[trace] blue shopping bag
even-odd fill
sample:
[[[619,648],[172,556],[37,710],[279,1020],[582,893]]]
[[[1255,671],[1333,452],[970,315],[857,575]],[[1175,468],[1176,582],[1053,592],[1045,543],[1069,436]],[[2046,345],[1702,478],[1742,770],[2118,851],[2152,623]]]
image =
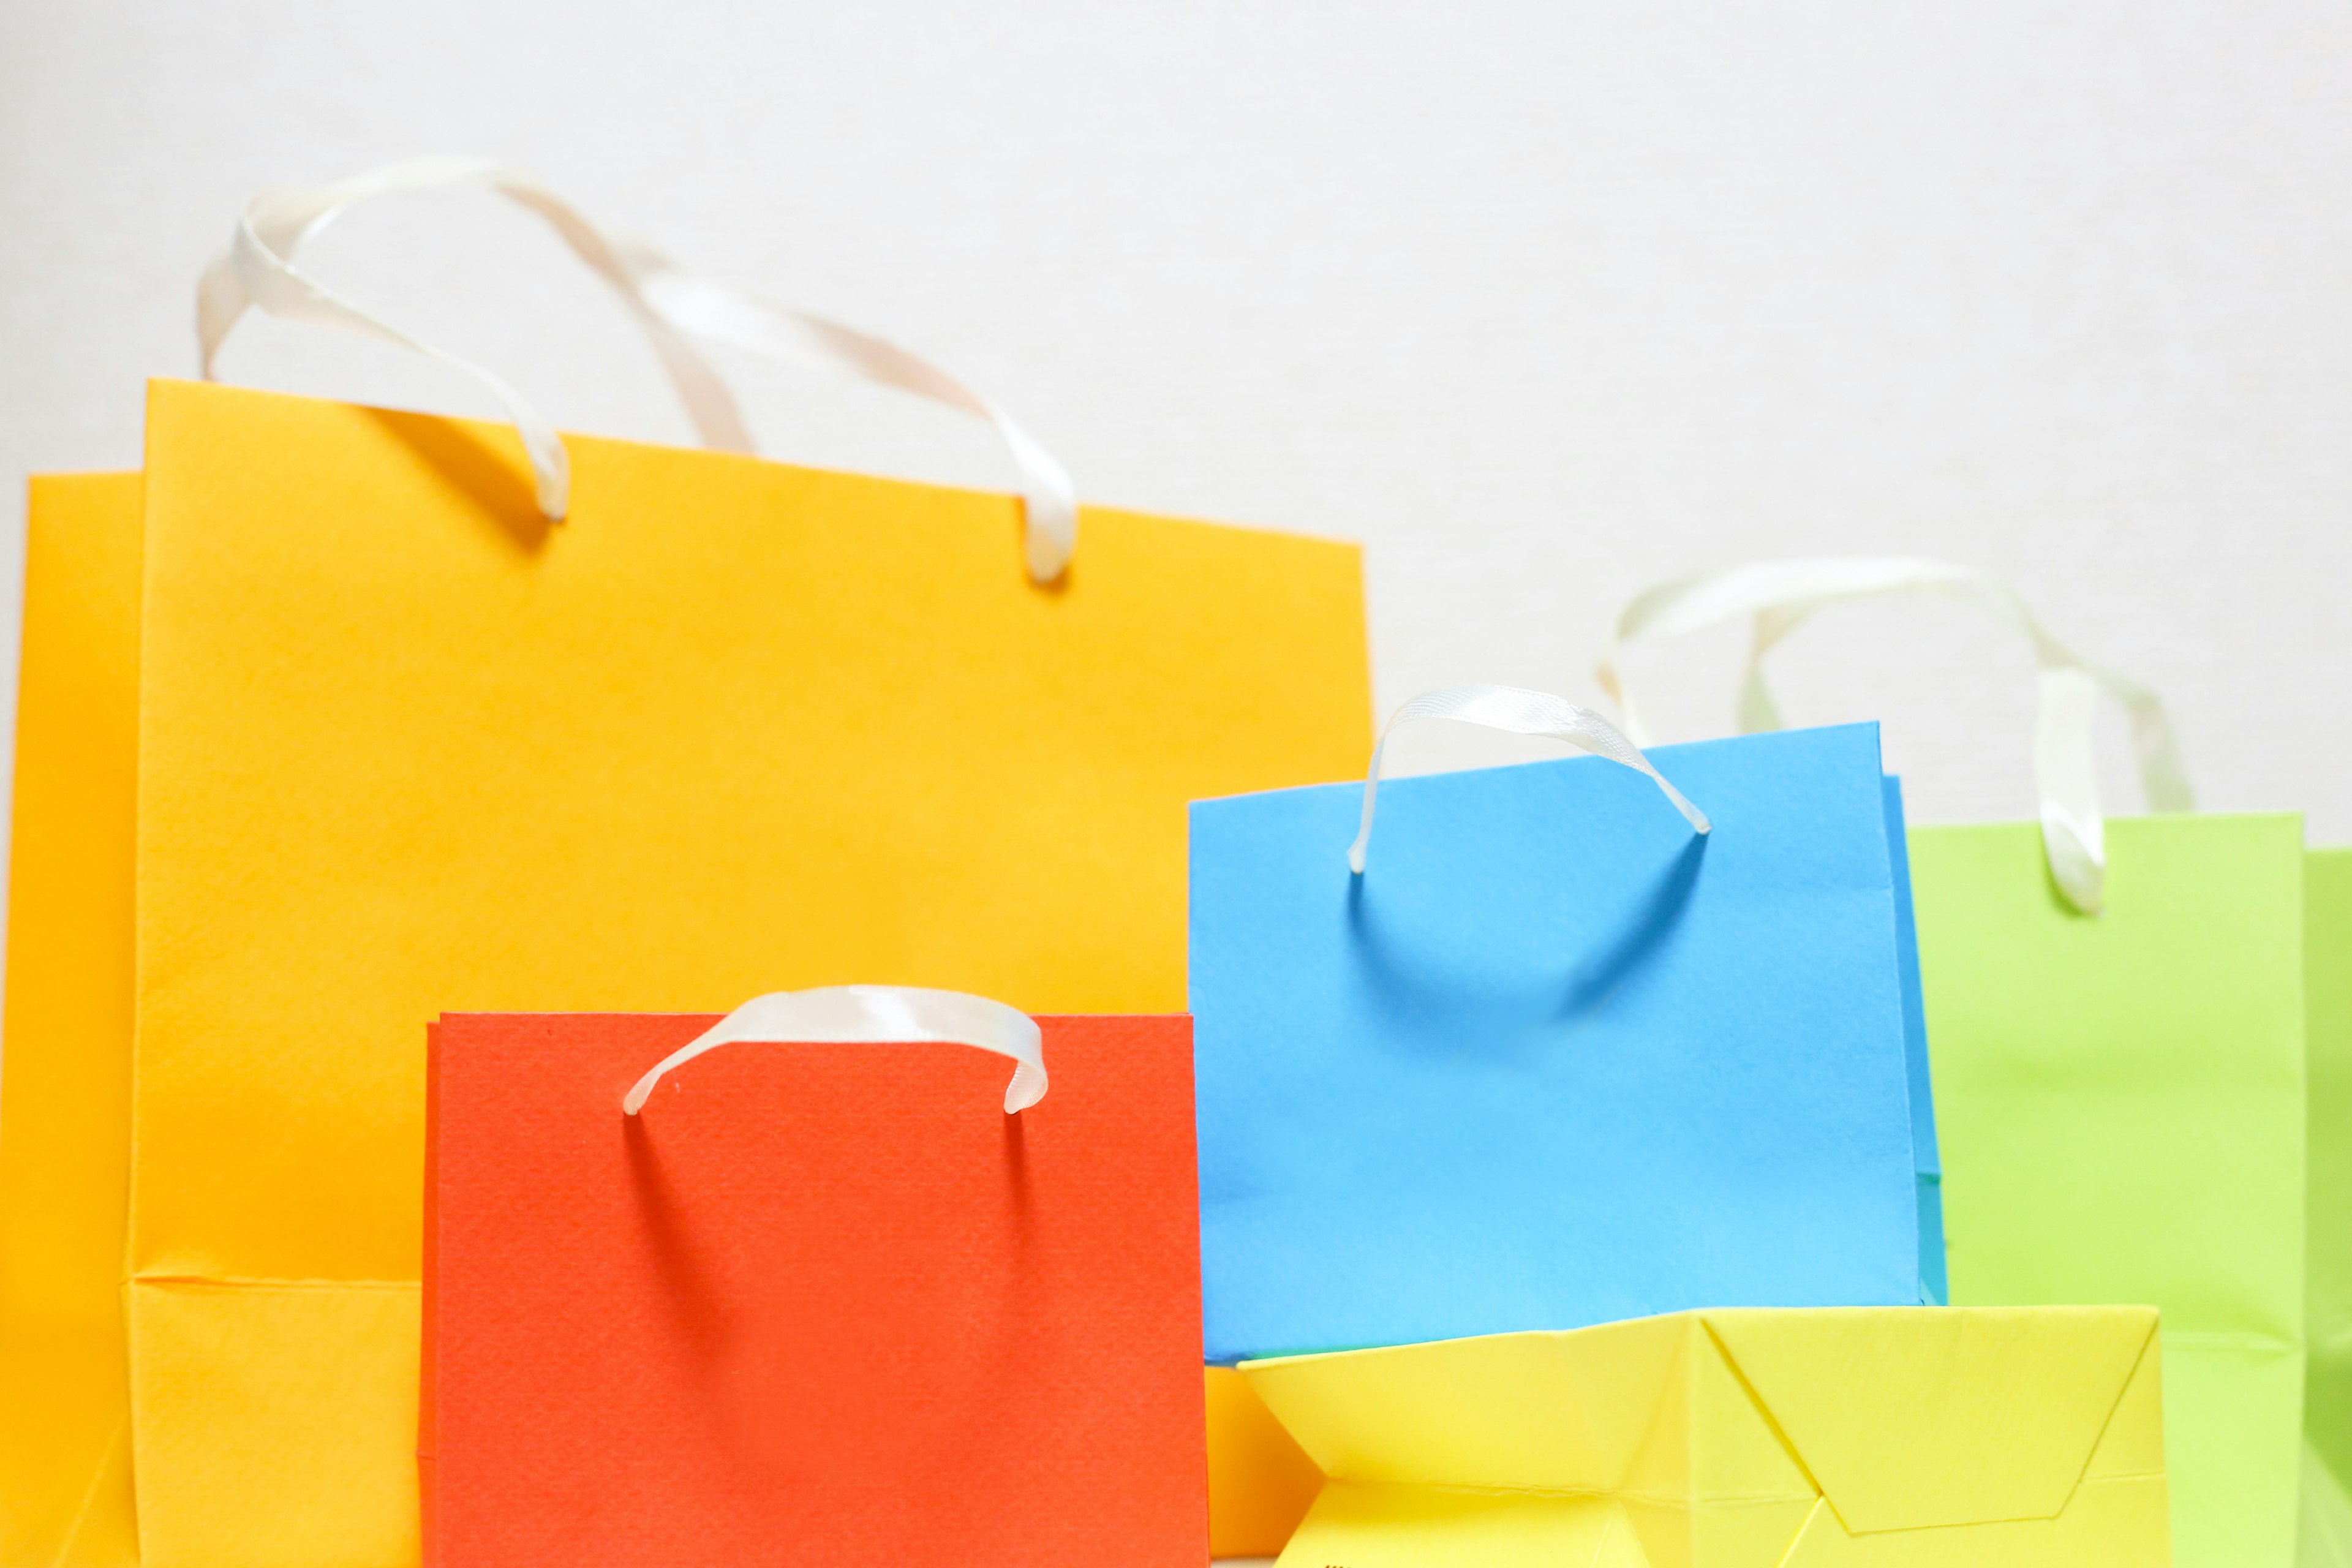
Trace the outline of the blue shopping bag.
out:
[[[1542,694],[1465,687],[1416,700],[1398,717],[1451,717],[1572,740],[1603,755],[1397,780],[1378,787],[1378,838],[1367,784],[1338,784],[1198,802],[1192,806],[1191,1000],[1195,1026],[1206,1353],[1211,1362],[1593,1323],[1706,1306],[1899,1305],[1944,1299],[1937,1166],[1898,786],[1883,773],[1874,724],[1776,733],[1637,752],[1598,717]]]

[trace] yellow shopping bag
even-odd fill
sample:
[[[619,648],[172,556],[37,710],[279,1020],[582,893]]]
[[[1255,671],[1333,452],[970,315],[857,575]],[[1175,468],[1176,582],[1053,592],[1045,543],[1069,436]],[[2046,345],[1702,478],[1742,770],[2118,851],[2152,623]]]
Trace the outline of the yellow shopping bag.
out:
[[[135,1012],[127,1305],[139,1552],[148,1564],[405,1564],[419,1550],[414,1464],[424,1024],[443,1010],[711,1009],[754,992],[849,981],[938,986],[1000,996],[1033,1013],[1182,1009],[1186,802],[1342,775],[1363,767],[1370,734],[1359,559],[1352,546],[1088,509],[1064,572],[1045,486],[1015,500],[608,440],[551,437],[517,405],[522,446],[503,427],[163,381],[151,390],[140,543]],[[248,222],[207,307],[231,284],[271,310],[350,321],[350,310],[293,271],[285,249],[350,192],[296,195]],[[750,307],[650,268],[554,208],[570,238],[668,327],[746,342],[761,335]],[[993,412],[915,363],[859,339],[846,354],[870,374]],[[548,212],[546,193],[477,169],[484,179]]]
[[[1603,1568],[1945,1568],[1997,1563],[2008,1568],[2165,1568],[2169,1561],[2156,1312],[2150,1308],[1724,1309],[1635,1320],[1565,1331],[1538,1331],[1244,1363],[1243,1372],[1328,1478],[1280,1560],[1285,1568],[1526,1568],[1571,1563]]]

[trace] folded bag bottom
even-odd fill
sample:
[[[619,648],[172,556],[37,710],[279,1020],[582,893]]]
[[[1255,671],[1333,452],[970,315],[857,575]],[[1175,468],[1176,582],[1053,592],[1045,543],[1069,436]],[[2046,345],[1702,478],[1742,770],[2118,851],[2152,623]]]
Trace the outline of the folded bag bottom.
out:
[[[1679,1313],[1567,1331],[1517,1333],[1244,1363],[1244,1375],[1328,1478],[1281,1559],[1284,1567],[1429,1568],[1469,1562],[1506,1568],[1572,1562],[1605,1568],[1937,1568],[1969,1563],[2160,1568],[2169,1563],[2157,1315],[2151,1308],[1744,1309]]]

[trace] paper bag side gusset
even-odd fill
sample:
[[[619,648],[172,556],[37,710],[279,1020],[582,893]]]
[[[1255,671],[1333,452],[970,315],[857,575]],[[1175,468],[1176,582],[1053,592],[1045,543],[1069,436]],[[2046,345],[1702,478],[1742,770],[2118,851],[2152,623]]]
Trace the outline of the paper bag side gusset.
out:
[[[1274,1556],[1281,1551],[1313,1501],[1323,1482],[1322,1472],[1282,1427],[1239,1372],[1227,1366],[1204,1368],[1212,1556]]]
[[[9,883],[5,1026],[0,1032],[0,1566],[108,1568],[137,1560],[129,1467],[121,1282],[128,1168],[141,480],[136,473],[37,477],[30,486]]]
[[[1937,1144],[1931,1073],[1919,964],[1905,809],[1899,778],[1890,774],[1884,779],[1888,847],[1900,958],[1900,978],[1907,1081],[1910,1092],[1921,1269],[1920,1298],[1923,1304],[1946,1305],[1948,1297],[1941,1198],[1941,1164]]]
[[[2305,1428],[2312,1446],[2340,1483],[2352,1485],[2352,848],[2310,852],[2306,860],[2305,965],[2308,1030],[2308,1107],[2307,1331],[2309,1344]]]

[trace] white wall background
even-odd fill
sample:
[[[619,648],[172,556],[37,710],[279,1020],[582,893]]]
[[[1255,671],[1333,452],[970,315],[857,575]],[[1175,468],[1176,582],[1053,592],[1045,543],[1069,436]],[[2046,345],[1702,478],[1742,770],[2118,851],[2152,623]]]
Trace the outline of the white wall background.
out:
[[[2324,0],[1570,5],[1527,0],[1294,5],[610,0],[552,4],[0,0],[0,451],[12,564],[24,472],[137,463],[143,376],[192,373],[191,286],[247,194],[425,153],[488,152],[533,166],[607,223],[651,234],[696,268],[881,331],[944,362],[1016,411],[1100,500],[1364,540],[1381,705],[1440,680],[1496,679],[1595,700],[1591,659],[1618,604],[1655,578],[1758,556],[1844,551],[1929,552],[1992,568],[2021,588],[2059,634],[2167,694],[2209,806],[2306,809],[2315,842],[2352,837],[2352,11]],[[319,272],[413,327],[500,367],[568,426],[681,440],[686,427],[618,310],[525,216],[460,195],[357,213],[307,253]],[[1801,635],[1778,660],[1792,722],[1883,716],[1918,819],[2029,816],[2027,654],[1958,608],[1918,603],[1845,611]],[[744,364],[740,381],[771,453],[800,460],[1003,487],[1008,476],[985,432],[891,394]],[[225,372],[251,384],[418,406],[495,412],[467,384],[362,342],[256,320],[231,343]],[[1654,715],[1674,739],[1727,727],[1737,633],[1645,658]]]

